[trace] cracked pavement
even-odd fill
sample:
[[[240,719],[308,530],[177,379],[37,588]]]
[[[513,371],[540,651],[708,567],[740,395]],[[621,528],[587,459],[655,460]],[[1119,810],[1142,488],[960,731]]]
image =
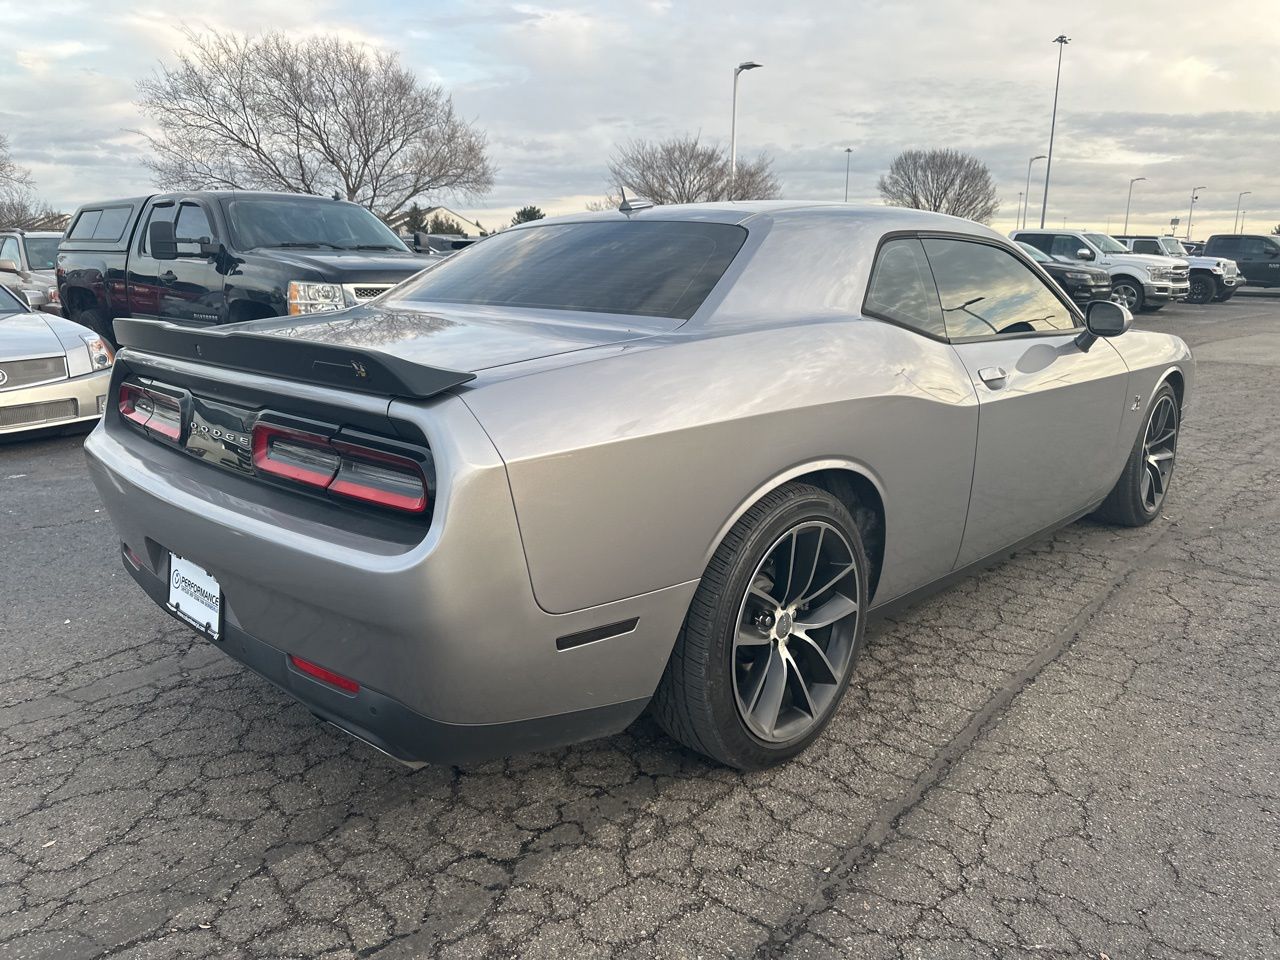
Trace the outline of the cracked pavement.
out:
[[[1163,520],[1136,531],[1083,521],[870,630],[859,672],[826,736],[794,763],[750,776],[719,769],[670,743],[646,718],[622,735],[568,749],[459,768],[429,767],[412,773],[333,729],[152,606],[119,567],[115,536],[84,469],[80,437],[0,445],[0,650],[0,958],[597,957],[1123,958],[1280,957],[1280,597],[1275,564],[1280,555],[1280,298],[1239,296],[1226,305],[1169,307],[1138,322],[1182,335],[1195,349],[1200,371]]]

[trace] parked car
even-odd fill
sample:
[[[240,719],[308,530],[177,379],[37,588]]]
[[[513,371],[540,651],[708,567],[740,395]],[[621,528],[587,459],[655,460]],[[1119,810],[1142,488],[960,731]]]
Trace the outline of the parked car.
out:
[[[1134,253],[1162,255],[1186,260],[1190,267],[1190,285],[1187,302],[1201,305],[1212,301],[1224,302],[1233,296],[1242,282],[1236,263],[1229,259],[1194,255],[1187,250],[1182,240],[1171,236],[1141,235],[1127,235],[1115,237]]]
[[[1204,255],[1205,242],[1201,241],[1195,241],[1184,239],[1181,242],[1182,247],[1190,254],[1194,256],[1200,256]]]
[[[1129,330],[1130,312],[1110,300],[1079,308],[1030,257],[988,228],[958,218],[899,208],[762,202],[650,207],[630,199],[620,211],[524,223],[454,255],[377,301],[336,314],[263,320],[216,332],[124,319],[109,414],[85,445],[94,481],[119,533],[124,568],[155,601],[326,719],[403,760],[457,760],[543,748],[622,730],[649,704],[672,737],[728,765],[749,769],[781,762],[811,744],[832,716],[852,676],[868,614],[909,600],[1085,513],[1136,526],[1159,517],[1174,465],[1181,408],[1193,385],[1193,357],[1177,336]]]
[[[57,281],[68,315],[114,341],[113,320],[128,316],[160,319],[200,327],[280,315],[333,311],[372,299],[425,267],[383,222],[358,204],[305,195],[238,191],[196,191],[89,204],[75,213],[58,256]]]
[[[1123,244],[1106,234],[1092,232],[1045,230],[1015,230],[1010,236],[1016,240],[1024,241],[1052,256],[1084,261],[1106,269],[1112,278],[1113,296],[1134,312],[1159,310],[1167,303],[1185,298],[1190,290],[1188,262],[1181,259],[1131,253]]]
[[[60,315],[61,311],[55,276],[56,254],[62,234],[54,231],[30,231],[15,228],[0,230],[0,280],[14,290],[20,291],[33,308]]]
[[[1205,250],[1206,255],[1233,259],[1237,264],[1246,284],[1267,287],[1280,286],[1280,237],[1269,235],[1232,234],[1211,236],[1206,243]]]
[[[1049,274],[1074,301],[1086,303],[1095,300],[1109,300],[1112,294],[1112,284],[1110,274],[1104,269],[1092,266],[1082,261],[1072,260],[1061,260],[1050,256],[1034,246],[1019,240],[1018,245]]]
[[[451,234],[433,234],[421,232],[409,233],[407,243],[415,252],[440,256],[448,256],[477,242],[480,238]]]
[[[93,422],[100,417],[108,391],[113,354],[111,348],[98,334],[70,321],[32,310],[23,299],[4,286],[0,286],[0,437],[53,427],[64,427]]]

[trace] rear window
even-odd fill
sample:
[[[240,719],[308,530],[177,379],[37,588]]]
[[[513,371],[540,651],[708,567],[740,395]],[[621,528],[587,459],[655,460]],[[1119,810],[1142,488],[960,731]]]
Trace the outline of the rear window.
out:
[[[70,240],[116,241],[120,240],[133,212],[133,208],[127,205],[95,209],[86,209],[81,212],[68,235]]]
[[[401,302],[437,302],[594,312],[683,319],[693,316],[746,240],[746,229],[732,224],[673,221],[610,221],[548,225],[504,232],[467,247],[401,289],[390,299]]]

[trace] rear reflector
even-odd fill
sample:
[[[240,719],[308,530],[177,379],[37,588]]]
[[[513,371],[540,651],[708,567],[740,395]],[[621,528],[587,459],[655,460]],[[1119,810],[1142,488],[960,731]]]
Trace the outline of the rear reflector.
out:
[[[318,665],[305,660],[295,655],[289,655],[290,663],[299,671],[311,677],[348,693],[355,693],[359,691],[359,684],[355,681]]]
[[[410,513],[423,513],[429,504],[427,484],[420,464],[411,458],[269,423],[258,423],[252,433],[253,463],[258,472],[298,483],[339,496],[372,505]]]

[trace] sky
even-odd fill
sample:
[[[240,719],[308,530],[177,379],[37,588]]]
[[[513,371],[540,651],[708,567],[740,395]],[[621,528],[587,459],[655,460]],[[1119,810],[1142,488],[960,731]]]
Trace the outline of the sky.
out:
[[[457,110],[487,134],[496,185],[485,197],[430,197],[493,228],[528,203],[552,214],[577,212],[607,191],[607,159],[620,142],[694,132],[719,143],[728,142],[733,66],[750,58],[764,65],[740,78],[738,122],[739,156],[769,153],[786,199],[843,200],[847,159],[850,201],[879,202],[875,183],[895,154],[905,148],[953,147],[977,154],[992,170],[1002,206],[992,226],[1012,230],[1030,156],[1047,153],[1059,33],[1072,38],[1064,51],[1047,225],[1122,231],[1129,179],[1135,177],[1129,232],[1166,231],[1173,216],[1185,231],[1192,188],[1201,187],[1194,214],[1194,236],[1231,230],[1241,190],[1248,230],[1270,230],[1280,219],[1280,17],[1258,15],[1263,0],[1044,3],[1025,0],[789,2],[680,3],[673,0],[525,3],[363,0],[225,0],[205,5],[109,0],[0,0],[0,131],[8,135],[14,159],[31,170],[42,198],[68,212],[82,202],[146,193],[152,187],[139,130],[149,125],[135,104],[137,82],[184,45],[183,29],[282,30],[295,37],[329,33],[395,52],[420,78],[451,91]],[[1045,163],[1036,162],[1031,183],[1031,225],[1038,224]]]

